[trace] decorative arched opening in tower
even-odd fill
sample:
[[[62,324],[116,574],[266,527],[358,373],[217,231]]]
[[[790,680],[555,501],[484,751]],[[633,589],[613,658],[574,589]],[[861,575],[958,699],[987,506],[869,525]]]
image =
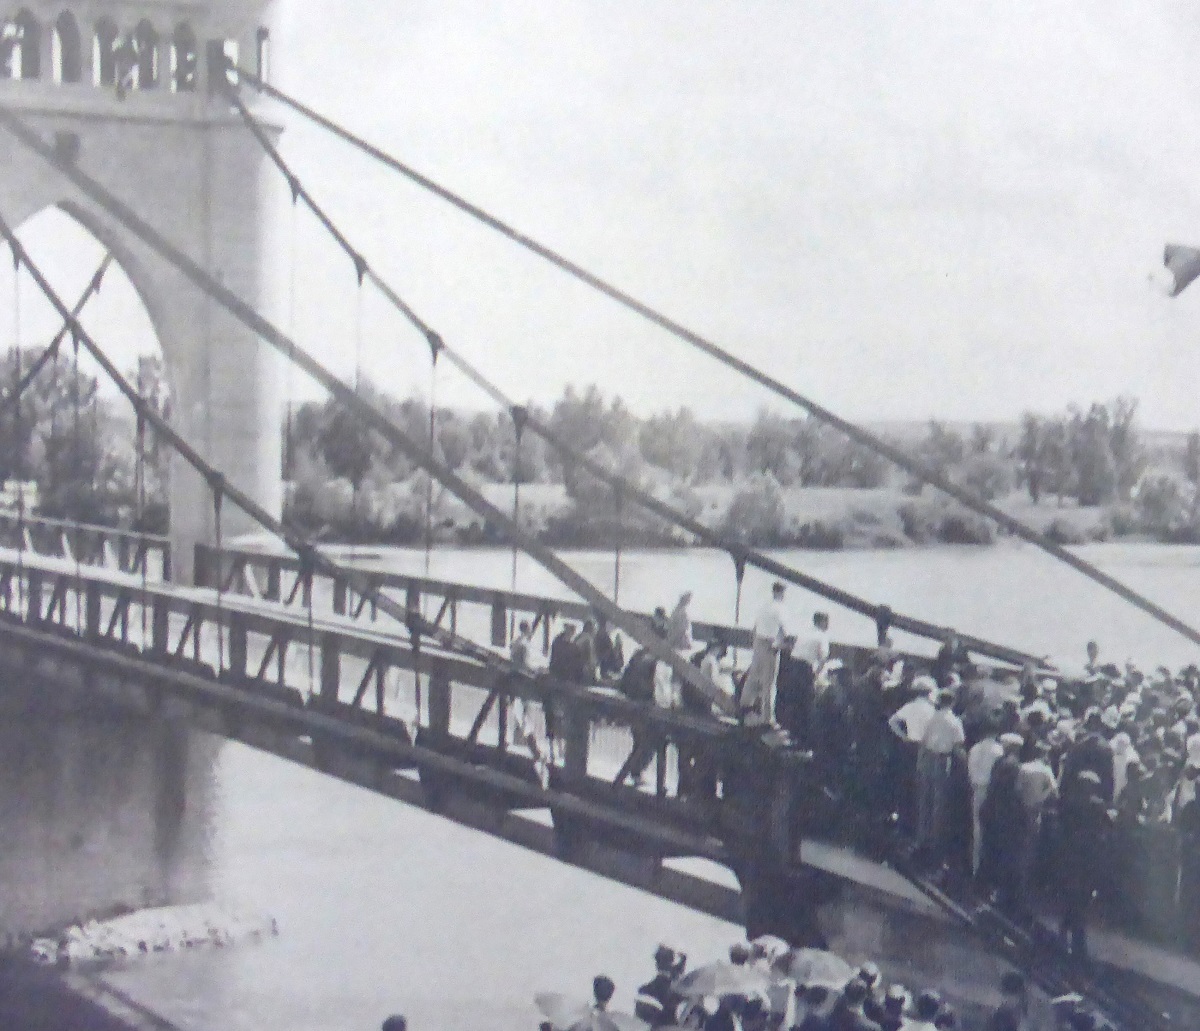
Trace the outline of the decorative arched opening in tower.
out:
[[[175,28],[171,50],[171,86],[174,92],[194,92],[197,85],[198,53],[196,36],[188,23],[181,23]]]
[[[83,65],[82,43],[78,23],[70,11],[63,11],[53,24],[51,42],[52,78],[57,83],[79,83],[82,79]]]
[[[142,19],[135,28],[132,39],[134,65],[133,70],[133,85],[140,90],[148,90],[156,88],[158,84],[158,57],[159,35],[149,20]]]
[[[0,77],[17,80],[37,80],[41,73],[41,46],[42,32],[41,25],[29,10],[23,8],[13,17],[4,21],[0,30]]]
[[[41,371],[31,387],[31,404],[25,408],[20,440],[8,440],[14,432],[13,420],[0,421],[0,440],[8,453],[21,455],[22,469],[37,483],[40,515],[103,525],[125,525],[159,533],[167,529],[169,448],[139,425],[132,407],[81,345],[77,356],[69,336],[58,350],[57,359]],[[160,413],[170,416],[167,368],[148,297],[136,284],[143,279],[135,260],[119,251],[105,270],[99,291],[89,298],[81,318],[98,345]],[[75,305],[109,249],[100,241],[83,213],[66,204],[43,209],[20,226],[18,234],[31,256],[68,306]],[[33,342],[52,339],[62,320],[26,273],[22,275],[21,338],[30,349],[24,360],[33,360]]]
[[[117,81],[117,52],[119,41],[119,31],[115,23],[106,17],[96,22],[93,49],[94,84],[98,86],[114,86]]]

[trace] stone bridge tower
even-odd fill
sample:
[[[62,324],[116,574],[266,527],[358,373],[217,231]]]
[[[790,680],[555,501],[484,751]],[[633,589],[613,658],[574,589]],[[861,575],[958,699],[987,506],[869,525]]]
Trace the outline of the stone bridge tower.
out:
[[[0,0],[0,104],[13,111],[245,301],[271,316],[272,298],[267,259],[272,254],[268,191],[280,189],[259,146],[214,86],[223,52],[251,70],[265,72],[269,33],[265,22],[273,0]],[[232,481],[277,515],[281,505],[279,405],[275,359],[258,339],[17,141],[5,138],[0,169],[0,213],[15,226],[47,207],[58,206],[83,224],[115,256],[139,294],[159,338],[174,399],[175,427]],[[214,541],[212,501],[202,481],[178,460],[172,465],[171,517],[177,576],[190,577],[194,543]],[[253,528],[226,504],[221,525],[226,536]]]

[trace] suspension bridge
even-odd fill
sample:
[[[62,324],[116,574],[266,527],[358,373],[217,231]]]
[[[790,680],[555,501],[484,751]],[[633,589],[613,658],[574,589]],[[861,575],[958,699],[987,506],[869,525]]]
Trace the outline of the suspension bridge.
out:
[[[0,519],[0,652],[7,712],[77,718],[99,705],[236,740],[596,872],[794,941],[812,940],[816,906],[848,885],[865,859],[821,841],[815,833],[822,789],[809,757],[784,738],[739,723],[725,694],[653,632],[647,616],[621,607],[619,552],[612,591],[598,588],[522,528],[518,476],[511,511],[502,511],[440,461],[435,451],[437,407],[431,404],[428,437],[414,438],[263,313],[263,194],[273,183],[314,216],[344,253],[357,287],[374,287],[428,346],[431,377],[451,363],[512,419],[517,447],[531,433],[610,489],[619,505],[637,506],[729,556],[738,608],[745,569],[754,567],[911,639],[942,642],[951,630],[849,592],[715,531],[562,441],[537,415],[505,394],[382,277],[283,156],[271,112],[288,109],[677,339],[1002,526],[1196,644],[1200,632],[1148,598],[894,447],[502,221],[270,83],[264,2],[194,5],[195,19],[179,23],[163,3],[122,4],[91,24],[69,4],[37,4],[7,20],[1,42],[0,127],[10,159],[0,178],[0,230],[16,269],[58,312],[62,330],[26,362],[19,327],[16,379],[0,400],[0,417],[20,421],[23,394],[66,348],[93,361],[135,412],[140,457],[149,436],[173,451],[181,466],[171,485],[171,535],[164,537],[45,519],[18,506]],[[524,551],[575,597],[573,601],[505,590],[367,570],[308,538],[282,514],[278,410],[269,380],[272,351],[312,378],[350,415],[504,534],[516,554]],[[516,619],[528,619],[548,644],[554,620],[600,614],[727,716],[706,718],[635,703],[611,690],[559,682],[512,665],[506,653]],[[870,886],[957,923],[1054,994],[1081,991],[1125,1029],[1172,1028],[1170,1017],[1133,989],[1113,990],[1068,963],[1055,947],[997,913],[952,896],[893,856],[871,865]],[[168,420],[80,321],[111,260],[120,263],[146,304],[170,369],[177,414]],[[90,229],[110,253],[76,302],[64,299],[16,233],[21,223],[48,205],[59,205]],[[547,764],[511,734],[514,709],[528,704],[553,718],[560,747]],[[959,634],[974,658],[1010,670],[1043,661],[1004,644]],[[745,627],[699,624],[697,638],[751,646]],[[228,543],[251,528],[268,533],[280,548],[253,552]],[[691,872],[695,859],[726,867],[737,882],[721,884]],[[839,645],[837,653],[852,674],[872,661],[873,651]],[[142,186],[170,182],[170,196]]]

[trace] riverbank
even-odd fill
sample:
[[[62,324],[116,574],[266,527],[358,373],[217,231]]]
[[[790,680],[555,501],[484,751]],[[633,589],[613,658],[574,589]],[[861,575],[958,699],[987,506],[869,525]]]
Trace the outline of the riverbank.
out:
[[[936,544],[987,546],[1007,537],[992,522],[929,490],[917,493],[896,488],[783,487],[758,477],[740,485],[714,484],[655,492],[662,500],[706,526],[758,548],[793,548],[818,551],[905,549]],[[518,512],[521,525],[542,543],[556,548],[586,549],[687,547],[695,543],[690,535],[627,504],[619,511],[602,500],[573,498],[562,484],[522,485]],[[499,545],[506,541],[500,529],[455,499],[445,496],[434,499],[434,515],[428,527],[416,516],[386,518],[368,495],[356,500],[345,491],[318,505],[291,510],[294,518],[316,536],[329,543],[398,546],[422,546],[428,529],[433,544],[462,546]],[[1022,492],[995,501],[1002,510],[1063,545],[1111,542],[1196,543],[1185,534],[1160,532],[1144,525],[1132,510],[1118,506],[1081,506],[1068,500],[1034,503]],[[514,488],[507,484],[479,484],[478,489],[494,507],[511,516],[514,511]]]

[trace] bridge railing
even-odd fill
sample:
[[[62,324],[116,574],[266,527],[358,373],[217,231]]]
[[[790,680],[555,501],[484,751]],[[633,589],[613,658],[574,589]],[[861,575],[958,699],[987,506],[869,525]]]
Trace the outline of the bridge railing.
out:
[[[408,611],[419,613],[439,627],[490,643],[493,648],[506,648],[517,624],[526,619],[540,639],[543,652],[548,654],[557,623],[563,620],[579,622],[597,615],[587,604],[572,600],[411,575],[393,571],[357,568],[373,588],[403,601]],[[344,580],[304,569],[295,555],[226,548],[220,552],[200,544],[196,549],[195,568],[198,585],[287,605],[307,605],[311,601],[322,609],[354,620],[384,621],[384,625],[399,625],[377,610],[369,595],[357,592]],[[751,628],[694,620],[691,632],[698,645],[719,639],[738,649],[749,649],[754,642]],[[866,667],[876,655],[874,648],[835,642],[832,651],[853,673]],[[911,672],[927,669],[930,659],[926,656],[905,654],[906,664]],[[639,614],[649,622],[650,614]]]
[[[81,524],[54,518],[27,515],[23,517],[14,511],[0,508],[0,545],[41,555],[140,575],[144,573],[155,580],[168,581],[172,578],[170,539],[164,536],[90,524]]]
[[[526,677],[439,650],[427,640],[412,639],[395,624],[347,624],[346,620],[311,622],[300,612],[237,597],[161,586],[6,559],[0,561],[0,611],[8,619],[151,662],[160,670],[213,680],[250,698],[271,700],[286,713],[315,714],[379,734],[412,758],[407,764],[392,762],[387,772],[406,766],[416,772],[428,801],[436,808],[464,794],[500,814],[517,808],[548,807],[564,850],[599,837],[658,855],[693,855],[730,863],[731,856],[760,854],[765,838],[781,843],[781,854],[796,858],[791,843],[806,766],[803,754],[773,746],[732,722],[674,712],[631,701],[612,690],[566,684],[544,676]],[[305,735],[327,764],[346,761],[345,752],[309,730]]]

